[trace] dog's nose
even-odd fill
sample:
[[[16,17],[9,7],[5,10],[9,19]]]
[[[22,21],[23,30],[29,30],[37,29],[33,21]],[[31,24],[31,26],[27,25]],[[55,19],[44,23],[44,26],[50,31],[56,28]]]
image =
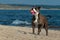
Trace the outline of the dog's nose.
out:
[[[31,14],[32,13],[35,11],[31,10]]]
[[[34,15],[35,13],[35,11],[33,10],[31,10],[31,14]]]

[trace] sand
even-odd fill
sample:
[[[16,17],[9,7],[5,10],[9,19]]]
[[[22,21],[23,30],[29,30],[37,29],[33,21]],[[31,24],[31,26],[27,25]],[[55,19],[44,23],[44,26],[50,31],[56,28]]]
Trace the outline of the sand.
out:
[[[0,40],[60,40],[60,30],[50,30],[49,28],[48,32],[49,30],[49,35],[47,37],[45,34],[45,30],[43,28],[42,30],[39,36],[38,34],[37,36],[37,27],[35,32],[36,34],[32,34],[32,28],[26,27],[13,26],[10,26],[0,25]]]

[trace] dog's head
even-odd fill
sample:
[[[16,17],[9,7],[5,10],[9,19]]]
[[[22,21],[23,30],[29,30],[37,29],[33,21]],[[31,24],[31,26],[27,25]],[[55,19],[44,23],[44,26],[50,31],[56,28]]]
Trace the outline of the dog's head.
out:
[[[37,13],[37,11],[38,13],[41,7],[36,7],[31,9],[31,14],[33,15]]]

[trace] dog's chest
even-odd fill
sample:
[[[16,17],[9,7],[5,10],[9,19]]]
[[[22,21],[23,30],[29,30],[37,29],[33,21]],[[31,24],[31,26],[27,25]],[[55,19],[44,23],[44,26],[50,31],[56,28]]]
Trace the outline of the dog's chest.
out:
[[[38,14],[35,14],[35,18],[34,23],[38,23]]]

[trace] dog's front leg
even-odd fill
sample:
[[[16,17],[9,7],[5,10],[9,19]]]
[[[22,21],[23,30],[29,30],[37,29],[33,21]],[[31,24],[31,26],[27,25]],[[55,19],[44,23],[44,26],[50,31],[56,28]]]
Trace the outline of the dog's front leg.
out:
[[[36,24],[32,23],[32,29],[34,35],[35,33],[35,25]]]

